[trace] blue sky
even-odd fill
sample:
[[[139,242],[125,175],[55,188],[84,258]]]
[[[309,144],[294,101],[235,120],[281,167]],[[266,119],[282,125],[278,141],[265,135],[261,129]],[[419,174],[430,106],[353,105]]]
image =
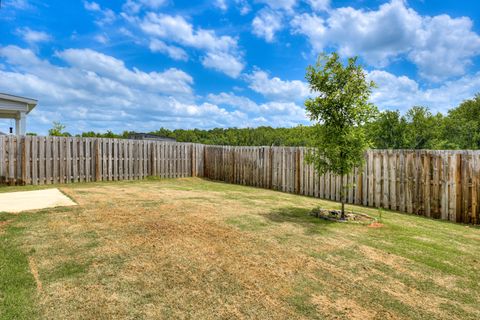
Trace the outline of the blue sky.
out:
[[[124,130],[149,131],[163,127],[172,128],[255,127],[260,125],[289,126],[309,123],[304,111],[303,102],[311,94],[304,80],[305,68],[314,63],[319,52],[338,51],[343,58],[358,55],[370,78],[378,84],[371,99],[381,110],[388,109],[404,111],[414,105],[425,105],[435,112],[443,112],[480,92],[480,1],[396,0],[387,1],[371,0],[344,1],[314,0],[226,0],[192,1],[154,0],[74,1],[3,0],[0,12],[0,91],[39,99],[39,104],[28,119],[28,131],[45,134],[54,121],[63,122],[71,133],[93,130],[120,132]],[[0,120],[0,131],[7,131],[11,121]]]

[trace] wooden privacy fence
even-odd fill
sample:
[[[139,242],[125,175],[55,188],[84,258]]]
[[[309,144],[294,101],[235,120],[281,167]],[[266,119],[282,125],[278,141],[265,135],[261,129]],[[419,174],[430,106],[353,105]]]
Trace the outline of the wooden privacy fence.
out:
[[[27,184],[38,185],[56,183],[129,180],[142,179],[148,176],[155,176],[171,178],[203,175],[203,146],[196,144],[114,139],[59,137],[0,136],[0,183],[23,185]]]
[[[353,174],[344,177],[344,184],[353,185],[346,193],[346,203],[383,208],[451,221],[478,224],[479,218],[480,180],[480,151],[442,151],[420,150],[371,150],[366,153],[364,168],[354,170]],[[306,164],[304,160],[308,150],[304,148],[282,147],[241,147],[205,146],[205,177],[226,182],[266,188],[338,201],[340,197],[341,177],[329,173],[322,175],[316,173],[311,165]]]
[[[207,146],[198,144],[116,139],[60,137],[0,136],[0,183],[15,184],[42,184],[99,181],[133,180],[153,176],[169,178],[196,176],[232,183],[259,187],[339,201],[341,178],[332,174],[319,175],[304,160],[309,149],[298,147],[251,147]],[[383,150],[370,150],[365,155],[365,165],[344,178],[344,184],[353,185],[347,190],[346,203],[375,207],[379,207],[446,220],[476,224],[480,223],[479,207],[480,193],[480,151]]]

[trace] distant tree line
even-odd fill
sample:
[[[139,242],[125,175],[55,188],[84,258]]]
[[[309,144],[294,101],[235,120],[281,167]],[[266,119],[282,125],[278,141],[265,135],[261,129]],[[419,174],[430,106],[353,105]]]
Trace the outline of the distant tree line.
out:
[[[440,113],[433,114],[427,107],[414,106],[403,115],[398,111],[384,111],[379,113],[375,120],[365,125],[366,133],[373,142],[372,148],[391,149],[480,149],[480,94],[477,94],[473,99],[464,101],[459,106],[448,111],[447,116]],[[172,130],[163,128],[149,133],[167,137],[174,138],[180,142],[190,142],[208,144],[244,146],[309,146],[314,145],[316,131],[314,127],[300,125],[292,128],[275,128],[264,126],[253,128],[217,128],[208,130],[192,129],[178,129]],[[133,132],[126,131],[121,134],[111,132],[101,133],[90,131],[76,136],[85,137],[126,138]],[[55,123],[48,135],[59,136],[71,136],[60,123]]]
[[[448,111],[447,116],[440,113],[434,114],[427,108],[415,106],[408,110],[405,115],[401,115],[398,111],[385,111],[380,113],[374,122],[367,124],[367,131],[371,137],[375,148],[384,149],[398,149],[402,148],[411,149],[480,149],[480,94],[477,94],[473,99],[464,101],[459,106]]]

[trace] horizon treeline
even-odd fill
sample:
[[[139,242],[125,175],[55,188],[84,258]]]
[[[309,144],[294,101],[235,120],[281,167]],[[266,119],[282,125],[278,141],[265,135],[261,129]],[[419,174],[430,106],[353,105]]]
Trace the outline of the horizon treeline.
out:
[[[403,115],[398,111],[381,111],[375,121],[363,125],[373,143],[372,148],[383,149],[480,149],[480,94],[477,94],[474,98],[463,102],[457,107],[449,110],[446,116],[440,113],[433,114],[427,107],[414,106]],[[188,142],[219,145],[246,146],[311,146],[315,138],[315,131],[313,126],[300,125],[292,128],[276,128],[265,126],[254,128],[216,128],[207,130],[197,129],[178,129],[172,130],[164,128],[149,133],[165,137],[173,138],[180,142]],[[121,134],[116,134],[110,131],[103,133],[97,133],[90,131],[76,136],[85,137],[126,138],[134,132],[126,131]],[[65,127],[58,123],[49,131],[49,135],[57,135],[70,136],[69,132],[64,132]]]

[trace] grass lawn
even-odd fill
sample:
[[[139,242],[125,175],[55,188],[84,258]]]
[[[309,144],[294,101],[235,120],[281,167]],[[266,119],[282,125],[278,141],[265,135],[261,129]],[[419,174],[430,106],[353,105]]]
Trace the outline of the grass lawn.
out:
[[[16,214],[0,213],[0,319],[85,319],[118,318],[137,319],[206,318],[312,319],[480,319],[480,229],[392,212],[383,212],[384,228],[371,228],[361,224],[327,222],[307,215],[311,209],[319,206],[339,208],[337,203],[265,190],[188,178],[189,179],[62,185],[61,190],[76,201],[80,206]],[[356,207],[355,210],[377,216],[377,210]],[[3,187],[0,192],[26,189]]]

